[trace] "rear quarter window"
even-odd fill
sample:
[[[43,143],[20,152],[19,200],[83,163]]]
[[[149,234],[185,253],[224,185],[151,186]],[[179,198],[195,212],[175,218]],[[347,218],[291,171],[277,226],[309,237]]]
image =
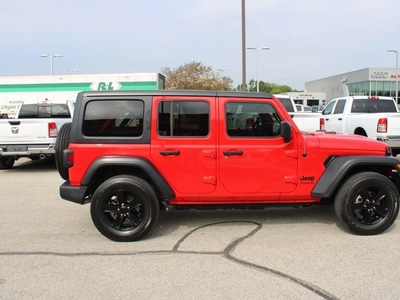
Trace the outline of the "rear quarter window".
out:
[[[91,101],[87,103],[85,107],[82,131],[84,135],[96,137],[105,136],[132,137],[140,137],[143,133],[144,102],[140,100],[102,100],[100,101]]]

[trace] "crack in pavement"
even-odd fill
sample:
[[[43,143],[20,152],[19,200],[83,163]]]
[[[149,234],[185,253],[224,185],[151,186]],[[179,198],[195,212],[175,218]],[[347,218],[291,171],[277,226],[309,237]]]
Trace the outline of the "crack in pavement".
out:
[[[0,252],[0,256],[16,256],[20,255],[24,256],[35,255],[46,255],[70,257],[87,256],[116,256],[154,254],[188,254],[211,255],[221,255],[230,261],[238,264],[244,267],[252,268],[264,272],[271,274],[290,281],[307,289],[313,293],[327,300],[338,300],[339,298],[319,287],[311,283],[282,272],[277,270],[253,263],[249,261],[238,258],[233,255],[234,249],[243,242],[257,233],[263,226],[261,223],[250,221],[223,221],[203,225],[195,228],[184,235],[174,246],[171,250],[140,251],[136,252],[97,252],[71,253],[49,252],[40,251],[30,252]],[[238,223],[255,225],[257,227],[249,233],[233,240],[223,251],[181,251],[179,248],[185,240],[186,240],[197,231],[209,227],[230,223]],[[0,280],[0,284],[5,282]]]

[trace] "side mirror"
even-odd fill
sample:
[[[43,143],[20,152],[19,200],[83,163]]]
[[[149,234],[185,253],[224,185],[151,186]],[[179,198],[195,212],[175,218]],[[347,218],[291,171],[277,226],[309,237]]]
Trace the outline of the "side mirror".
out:
[[[287,143],[291,141],[292,137],[292,128],[291,124],[287,121],[282,121],[281,124],[281,134],[280,134],[283,138],[285,143]]]

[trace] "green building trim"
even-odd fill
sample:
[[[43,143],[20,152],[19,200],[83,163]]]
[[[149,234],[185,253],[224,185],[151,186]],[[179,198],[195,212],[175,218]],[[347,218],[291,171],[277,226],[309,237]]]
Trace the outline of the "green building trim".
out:
[[[74,91],[78,92],[80,91],[103,90],[111,90],[116,89],[112,82],[105,81],[103,82],[92,82],[70,83],[48,83],[26,84],[0,84],[0,93],[4,93],[37,92],[63,92]],[[120,86],[120,90],[154,90],[158,88],[156,81],[144,81],[142,82],[119,82]],[[93,83],[99,83],[95,90],[91,87]]]

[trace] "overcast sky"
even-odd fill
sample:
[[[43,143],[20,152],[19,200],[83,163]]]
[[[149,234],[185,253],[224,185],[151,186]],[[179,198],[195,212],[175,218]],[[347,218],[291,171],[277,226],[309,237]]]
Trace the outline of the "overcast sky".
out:
[[[66,69],[79,69],[78,74],[160,72],[162,67],[174,68],[191,61],[199,61],[215,70],[223,69],[223,75],[232,77],[235,86],[242,83],[242,63],[241,0],[67,0],[0,0],[0,76],[46,75],[50,73],[50,59],[39,57],[43,54],[62,54],[63,58],[54,58],[54,74],[67,74]],[[259,80],[288,86],[302,91],[305,82],[370,67],[396,67],[395,53],[386,53],[387,49],[400,49],[400,0],[246,0],[246,47],[270,47],[259,52]],[[247,49],[247,81],[256,77],[256,51]]]

